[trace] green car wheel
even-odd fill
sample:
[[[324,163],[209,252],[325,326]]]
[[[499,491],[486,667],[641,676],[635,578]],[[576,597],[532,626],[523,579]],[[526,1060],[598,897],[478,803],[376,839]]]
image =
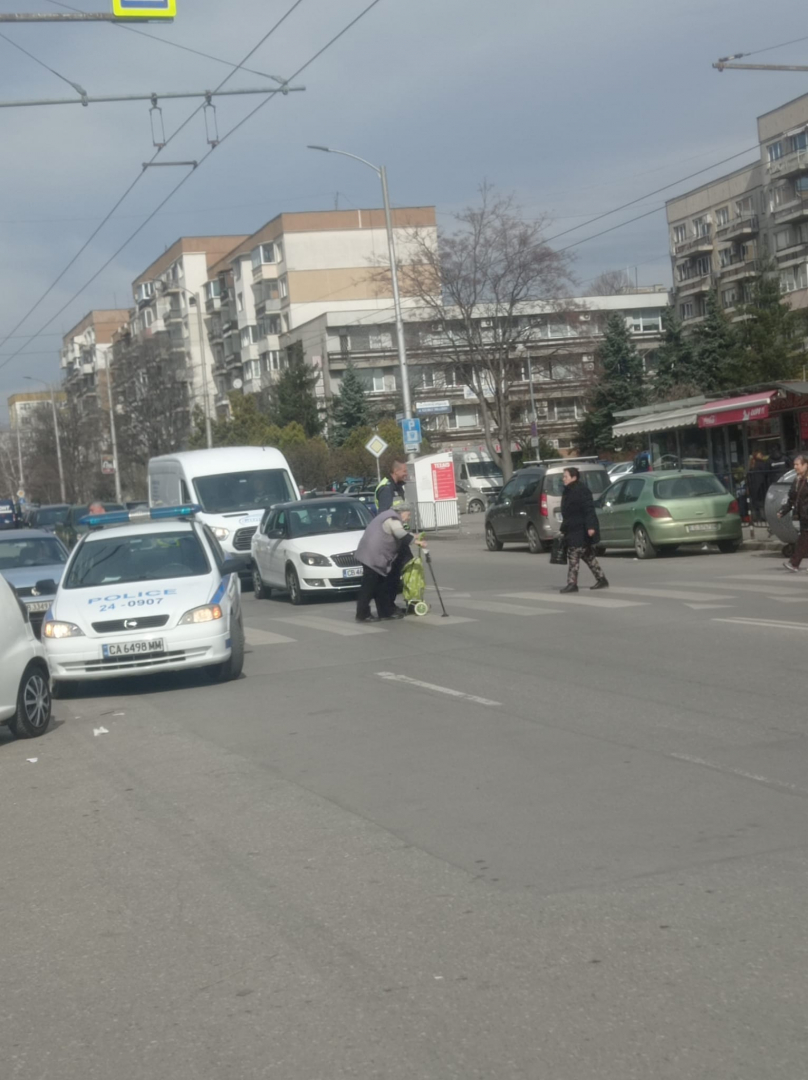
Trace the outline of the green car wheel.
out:
[[[634,545],[637,558],[645,560],[655,558],[658,552],[647,531],[642,525],[637,525],[634,534]]]

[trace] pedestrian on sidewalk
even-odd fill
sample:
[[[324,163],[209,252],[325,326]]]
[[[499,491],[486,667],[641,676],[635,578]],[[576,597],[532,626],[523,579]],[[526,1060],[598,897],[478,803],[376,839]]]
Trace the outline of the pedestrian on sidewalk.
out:
[[[799,535],[794,552],[790,559],[784,562],[784,567],[791,572],[799,572],[801,560],[808,555],[808,458],[800,453],[794,460],[794,468],[797,474],[785,502],[778,513],[779,518],[785,517],[790,511],[799,530]]]
[[[561,594],[578,592],[578,573],[581,560],[587,565],[595,577],[595,584],[590,588],[594,590],[608,587],[608,582],[594,554],[594,546],[599,542],[599,528],[592,493],[580,478],[580,471],[575,467],[568,467],[563,472],[564,489],[561,501],[561,531],[566,542],[568,572],[566,586],[560,590]]]
[[[358,622],[372,621],[370,602],[374,600],[378,619],[385,620],[403,618],[405,613],[397,608],[390,594],[389,578],[393,568],[408,560],[411,544],[424,548],[425,544],[406,529],[412,509],[408,503],[402,502],[396,507],[381,512],[371,520],[360,540],[356,550],[356,557],[364,569],[360,591],[357,599],[356,618]]]

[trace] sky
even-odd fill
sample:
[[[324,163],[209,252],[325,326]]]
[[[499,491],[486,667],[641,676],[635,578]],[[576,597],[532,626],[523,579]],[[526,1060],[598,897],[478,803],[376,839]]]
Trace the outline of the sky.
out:
[[[307,151],[308,143],[324,143],[386,165],[394,205],[436,205],[440,227],[451,228],[453,213],[474,202],[483,180],[516,197],[526,217],[548,216],[548,239],[633,199],[642,200],[634,207],[557,238],[555,246],[571,244],[580,291],[602,270],[631,267],[641,284],[671,284],[664,211],[589,240],[593,234],[664,204],[665,199],[754,159],[756,116],[808,91],[808,73],[717,72],[710,66],[719,56],[762,49],[808,35],[802,0],[780,0],[763,11],[758,0],[503,0],[381,0],[295,81],[307,90],[270,99],[252,96],[218,99],[216,117],[221,137],[262,100],[268,102],[208,157],[152,220],[143,223],[188,170],[177,166],[141,170],[153,153],[148,102],[2,109],[0,186],[0,340],[14,333],[0,348],[0,426],[9,394],[34,388],[26,376],[58,384],[60,337],[92,308],[129,306],[131,281],[180,235],[251,233],[279,212],[381,204],[377,178],[357,163]],[[90,95],[211,90],[229,74],[227,65],[180,50],[172,42],[236,64],[288,12],[295,0],[179,0],[175,23],[137,27],[154,41],[119,26],[100,24],[0,24],[0,102],[70,97],[76,92],[53,72],[84,87]],[[288,78],[367,6],[370,0],[302,0],[247,63],[258,72]],[[208,149],[203,118],[198,114],[162,153],[158,161],[199,161]],[[753,57],[756,62],[808,63],[808,40]],[[170,134],[190,115],[197,101],[181,100],[163,102],[164,129]],[[52,0],[0,0],[0,13],[62,11]],[[57,284],[57,277],[136,178],[119,209]],[[263,75],[238,72],[228,88],[269,86]],[[70,0],[83,10],[108,11],[112,0]],[[93,283],[83,287],[139,226],[144,226]],[[21,53],[11,42],[37,57],[51,72]],[[657,196],[649,193],[673,181],[682,182]],[[51,289],[18,330],[14,326]]]

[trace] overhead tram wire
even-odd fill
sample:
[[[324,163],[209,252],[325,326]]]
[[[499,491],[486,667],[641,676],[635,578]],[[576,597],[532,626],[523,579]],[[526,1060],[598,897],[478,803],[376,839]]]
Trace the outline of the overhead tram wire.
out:
[[[212,147],[200,159],[195,170],[186,174],[138,227],[94,274],[75,292],[63,306],[13,353],[8,356],[0,365],[0,370],[4,369],[9,363],[23,353],[24,349],[55,321],[103,272],[159,212],[213,153],[217,147]],[[290,76],[288,81],[297,78],[379,4],[382,0],[373,0],[361,12],[336,34],[294,73]],[[268,96],[225,133],[217,145],[220,146],[281,92],[282,88],[268,91]]]
[[[143,167],[84,243],[45,291],[7,334],[0,339],[1,349],[17,331],[37,309],[87,249],[146,173],[146,167]],[[304,1],[296,0],[286,12],[216,87],[216,91],[221,90],[224,86]],[[165,143],[157,148],[148,163],[150,165],[155,162],[159,155],[204,107],[204,103],[196,107],[182,123],[170,134]],[[144,227],[151,218],[149,217],[143,223]]]
[[[51,73],[64,82],[77,92],[82,98],[86,93],[80,85],[64,76],[53,68],[3,33],[0,33],[0,37],[13,47],[22,53],[38,65]]]

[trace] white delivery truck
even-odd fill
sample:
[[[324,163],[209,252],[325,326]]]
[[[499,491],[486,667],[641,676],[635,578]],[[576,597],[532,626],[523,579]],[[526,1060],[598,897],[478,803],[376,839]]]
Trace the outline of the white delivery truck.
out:
[[[148,468],[149,503],[151,508],[195,504],[202,508],[197,518],[210,527],[226,553],[239,567],[239,574],[251,574],[251,541],[265,510],[274,504],[300,499],[300,493],[284,455],[277,449],[269,447],[227,447],[183,452],[151,458]]]
[[[474,513],[485,511],[488,505],[489,497],[498,493],[503,485],[502,472],[487,450],[456,450],[452,452],[458,497],[458,505],[461,512]]]

